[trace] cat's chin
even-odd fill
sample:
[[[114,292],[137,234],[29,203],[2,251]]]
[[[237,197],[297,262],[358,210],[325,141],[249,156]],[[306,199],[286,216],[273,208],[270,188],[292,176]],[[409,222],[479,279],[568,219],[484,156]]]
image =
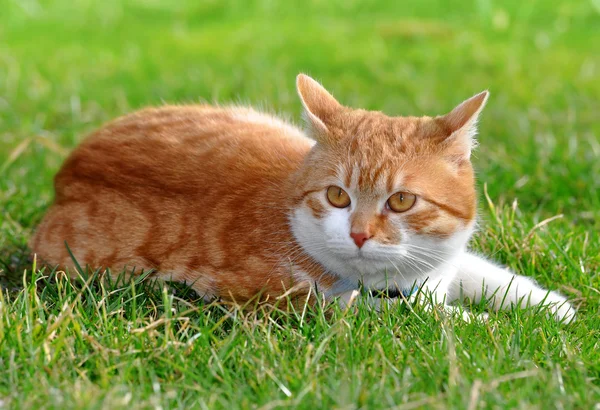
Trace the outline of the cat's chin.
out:
[[[322,254],[318,255],[318,261],[331,271],[343,277],[350,277],[359,278],[366,283],[374,283],[385,282],[385,278],[397,278],[404,286],[409,282],[426,280],[432,272],[437,271],[441,267],[452,263],[453,259],[460,253],[464,246],[465,235],[454,241],[446,241],[442,244],[437,241],[420,240],[409,243],[394,245],[366,244],[362,249],[354,248],[350,245],[341,247],[328,247],[328,257],[323,258]]]
[[[347,252],[332,254],[332,258],[326,261],[321,261],[324,265],[335,266],[334,271],[343,276],[367,277],[368,276],[379,276],[383,274],[398,275],[404,276],[405,275],[421,274],[433,266],[418,266],[404,255],[397,254],[384,256],[361,251],[351,254]]]

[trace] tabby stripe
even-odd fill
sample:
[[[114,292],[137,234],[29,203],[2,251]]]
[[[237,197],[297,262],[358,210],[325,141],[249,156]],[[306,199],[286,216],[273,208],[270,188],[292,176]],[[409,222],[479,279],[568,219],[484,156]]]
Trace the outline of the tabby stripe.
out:
[[[462,212],[462,211],[458,209],[432,199],[428,198],[424,198],[424,199],[440,208],[455,217],[468,221],[473,218],[471,213]]]

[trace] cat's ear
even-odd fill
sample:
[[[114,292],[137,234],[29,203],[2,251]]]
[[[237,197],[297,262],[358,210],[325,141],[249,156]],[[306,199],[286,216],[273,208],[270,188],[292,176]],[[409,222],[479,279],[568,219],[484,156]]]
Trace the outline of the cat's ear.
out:
[[[486,90],[464,101],[455,108],[449,113],[440,118],[448,131],[448,136],[445,143],[449,145],[456,156],[463,160],[469,160],[472,148],[476,145],[475,137],[477,133],[477,120],[486,103],[490,93]]]
[[[311,128],[314,138],[318,141],[323,141],[328,134],[328,128],[334,116],[342,107],[332,95],[322,86],[316,81],[307,75],[299,74],[296,79],[297,91],[303,105],[305,118]]]

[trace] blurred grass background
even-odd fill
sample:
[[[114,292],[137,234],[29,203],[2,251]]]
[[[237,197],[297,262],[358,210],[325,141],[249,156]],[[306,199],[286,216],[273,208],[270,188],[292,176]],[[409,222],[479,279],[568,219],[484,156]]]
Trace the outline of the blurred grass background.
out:
[[[90,131],[110,119],[147,105],[204,101],[246,103],[280,113],[299,122],[300,105],[293,86],[296,73],[305,72],[317,78],[345,105],[385,111],[391,115],[444,114],[464,99],[486,88],[492,93],[480,123],[480,145],[474,157],[481,192],[486,184],[490,203],[481,195],[482,230],[476,236],[475,247],[548,285],[579,299],[584,308],[583,328],[572,341],[589,334],[597,336],[600,239],[600,1],[431,0],[410,2],[362,0],[300,1],[246,0],[207,1],[109,0],[0,0],[0,275],[20,279],[26,255],[25,243],[52,199],[52,178],[67,153]],[[581,388],[589,390],[598,385],[598,366]],[[557,215],[564,215],[537,229],[535,225]],[[598,355],[581,358],[585,364],[597,359]]]

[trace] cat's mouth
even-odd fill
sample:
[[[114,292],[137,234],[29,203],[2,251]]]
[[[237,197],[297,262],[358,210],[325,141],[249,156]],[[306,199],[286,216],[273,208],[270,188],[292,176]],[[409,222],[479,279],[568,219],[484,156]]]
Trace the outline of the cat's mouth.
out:
[[[338,262],[344,264],[350,268],[356,269],[360,271],[364,274],[385,271],[395,272],[404,267],[405,268],[407,253],[398,248],[390,249],[378,249],[362,247],[362,249],[346,247],[329,247],[331,254],[334,255]]]
[[[346,265],[366,275],[374,274],[385,271],[394,272],[398,271],[398,265],[399,261],[392,262],[389,257],[384,257],[380,255],[371,255],[362,253],[360,254],[356,254],[352,256],[345,255],[341,255],[341,258]]]
[[[403,258],[409,255],[405,245],[400,243],[391,245],[386,245],[374,242],[373,244],[368,243],[364,246],[359,248],[353,244],[335,242],[326,244],[330,252],[332,252],[345,259],[349,258],[358,260],[383,261],[391,259],[395,260]]]
[[[367,262],[381,262],[386,260],[385,258],[379,257],[375,255],[370,255],[364,252],[359,250],[354,256],[349,257],[349,259],[356,261]],[[348,256],[344,256],[342,257],[346,257]]]
[[[391,259],[396,259],[400,256],[404,256],[405,255],[400,255],[396,253],[390,254],[363,249],[357,249],[351,257],[352,258],[357,260],[379,262],[388,261]],[[341,255],[344,257],[348,257],[348,255]]]

